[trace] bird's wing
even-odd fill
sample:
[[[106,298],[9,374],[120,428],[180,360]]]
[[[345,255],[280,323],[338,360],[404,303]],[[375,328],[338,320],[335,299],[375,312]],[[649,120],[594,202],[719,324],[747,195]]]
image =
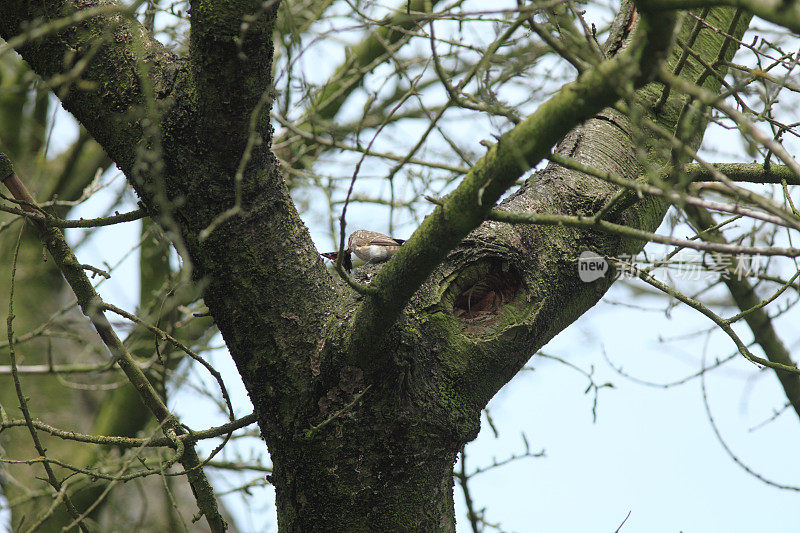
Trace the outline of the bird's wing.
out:
[[[399,246],[402,242],[399,241],[387,236],[383,235],[377,235],[370,238],[368,245],[391,246]]]

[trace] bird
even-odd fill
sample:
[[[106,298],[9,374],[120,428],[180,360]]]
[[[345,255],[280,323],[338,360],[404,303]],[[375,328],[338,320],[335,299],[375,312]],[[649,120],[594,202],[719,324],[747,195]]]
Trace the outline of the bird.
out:
[[[368,263],[379,263],[387,261],[394,254],[406,240],[393,238],[377,232],[366,230],[356,230],[350,236],[348,240],[348,247],[344,252],[343,265],[349,272],[352,268],[352,264],[350,260],[350,254],[353,253],[360,259]],[[327,252],[320,255],[335,261],[338,256],[338,252]]]
[[[348,242],[348,250],[355,254],[359,258],[368,263],[378,263],[386,261],[396,252],[405,241],[400,239],[393,238],[380,233],[366,230],[356,230],[350,236]]]

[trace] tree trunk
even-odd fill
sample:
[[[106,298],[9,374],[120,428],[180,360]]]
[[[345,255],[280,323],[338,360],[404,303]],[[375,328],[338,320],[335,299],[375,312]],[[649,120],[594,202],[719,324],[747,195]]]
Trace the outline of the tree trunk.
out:
[[[451,440],[430,428],[410,427],[406,424],[390,427],[385,423],[363,426],[361,421],[338,427],[358,439],[346,439],[322,433],[319,442],[272,447],[271,453],[274,469],[272,479],[276,487],[279,522],[282,531],[454,531],[453,482],[452,469],[457,453]]]

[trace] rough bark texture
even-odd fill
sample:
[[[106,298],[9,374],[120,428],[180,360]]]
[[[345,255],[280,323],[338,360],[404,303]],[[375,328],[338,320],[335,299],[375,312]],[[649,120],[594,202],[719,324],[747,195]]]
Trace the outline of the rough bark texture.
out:
[[[364,299],[326,271],[295,209],[269,147],[272,132],[267,119],[273,9],[264,10],[260,1],[191,1],[192,33],[190,59],[177,57],[149,37],[136,22],[120,16],[98,16],[19,48],[22,56],[45,79],[62,72],[67,48],[80,58],[100,38],[104,43],[81,76],[97,85],[94,91],[71,85],[61,99],[126,174],[155,219],[182,245],[249,393],[274,464],[279,524],[282,531],[454,530],[452,467],[459,449],[478,434],[480,410],[542,345],[596,303],[610,284],[606,281],[584,284],[577,277],[576,258],[585,249],[614,254],[634,252],[644,244],[562,227],[522,227],[488,222],[467,237],[431,275],[386,334],[375,333],[369,369],[355,367],[348,351],[354,315]],[[634,147],[649,149],[649,165],[658,166],[667,157],[620,113],[609,109],[574,129],[559,145],[558,152],[635,179],[645,169]],[[591,178],[553,166],[532,176],[525,186],[502,204],[507,211],[594,214],[616,191]],[[23,31],[25,21],[60,17],[100,1],[48,1],[36,2],[0,1],[0,33],[6,40]],[[639,92],[645,115],[673,129],[685,100],[672,94],[656,113],[653,107],[662,94],[659,87],[649,86]],[[665,205],[651,200],[630,203],[614,220],[639,228],[655,230],[664,215]],[[740,37],[748,23],[729,9],[714,9],[705,18],[712,24]],[[693,48],[705,57],[716,58],[725,41],[719,34],[704,28],[694,37]],[[695,81],[701,77],[702,67],[690,58],[680,75]],[[684,18],[682,40],[690,42],[695,20]],[[258,14],[240,40],[240,20],[253,12]],[[616,24],[620,41],[630,19],[627,10]],[[697,121],[693,145],[698,144],[704,125]],[[718,88],[715,77],[705,76],[704,86]],[[472,305],[473,299],[484,302],[480,314]],[[681,52],[676,49],[669,60],[674,67]],[[727,45],[722,55],[729,58],[736,47]],[[496,305],[485,301],[489,292],[497,295]],[[364,268],[358,275],[375,274],[374,269]]]

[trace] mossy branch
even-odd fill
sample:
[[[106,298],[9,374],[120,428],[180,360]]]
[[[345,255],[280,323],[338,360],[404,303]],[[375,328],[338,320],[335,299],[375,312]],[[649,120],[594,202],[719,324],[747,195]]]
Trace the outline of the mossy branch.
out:
[[[600,231],[638,240],[659,243],[704,251],[735,255],[739,254],[790,257],[800,257],[800,248],[766,247],[739,245],[682,239],[649,232],[639,229],[599,219],[595,216],[565,215],[542,213],[511,213],[499,210],[493,210],[488,214],[488,219],[511,224],[527,224],[547,226],[567,226]]]
[[[800,375],[800,370],[789,359],[789,364],[771,361],[754,355],[735,332],[727,321],[716,314],[700,302],[683,294],[672,287],[656,279],[650,275],[634,266],[629,266],[640,279],[703,314],[713,322],[732,340],[741,354],[749,361],[757,365],[768,367],[774,370],[796,376]]]
[[[789,185],[800,185],[800,177],[788,165],[782,165],[755,163],[716,163],[711,166],[734,182],[742,182],[766,184],[780,184],[784,181]],[[697,164],[690,164],[685,167],[684,171],[692,181],[714,181],[715,177],[704,166]]]
[[[184,432],[177,421],[172,415],[132,356],[117,335],[104,313],[104,304],[68,244],[61,230],[34,218],[34,223],[39,231],[41,240],[53,258],[58,268],[77,297],[80,308],[91,321],[97,332],[117,363],[135,388],[145,404],[163,426],[165,434],[168,438],[176,439]],[[200,467],[200,462],[193,447],[187,446],[181,458],[181,463],[187,471],[187,477],[192,488],[201,513],[205,515],[212,531],[221,532],[227,529],[226,523],[219,513],[211,485]],[[35,201],[23,183],[13,171],[11,163],[5,155],[0,154],[0,176],[4,176],[1,180],[17,201],[23,202],[27,210],[34,211]]]
[[[763,19],[791,30],[800,34],[800,3],[793,1],[738,0],[654,0],[648,2],[652,10],[668,10],[689,9],[718,6],[729,6],[744,9]]]
[[[138,220],[146,217],[146,212],[142,209],[138,209],[124,213],[118,213],[112,216],[87,219],[67,220],[40,213],[32,213],[23,209],[8,207],[0,205],[0,211],[6,212],[32,219],[45,225],[63,228],[93,228],[106,226]]]
[[[772,318],[764,308],[768,301],[759,297],[751,283],[746,279],[740,279],[735,276],[727,276],[722,279],[741,313],[726,320],[729,324],[742,317],[752,332],[754,338],[771,362],[795,368],[796,364],[792,359],[791,354],[775,329]],[[728,243],[722,232],[715,228],[716,222],[709,211],[698,208],[687,208],[685,212],[694,226],[701,231],[701,238],[714,243]],[[800,416],[800,378],[787,372],[777,371],[776,374],[788,399],[796,413]],[[780,293],[788,287],[788,282],[776,294]],[[790,281],[794,282],[797,277],[797,272]],[[711,260],[718,260],[712,254]]]
[[[133,8],[120,3],[95,0],[79,1],[72,0],[62,1],[45,0],[41,2],[0,2],[0,35],[21,54],[33,70],[44,79],[56,84],[53,88],[68,111],[72,113],[103,146],[106,152],[124,171],[132,168],[142,136],[142,126],[137,120],[142,101],[140,62],[147,62],[149,83],[163,90],[167,88],[165,80],[174,80],[176,57],[150,35],[131,13]],[[86,61],[80,71],[73,72],[74,63],[52,58],[73,57],[75,62]],[[43,20],[54,21],[44,25],[30,23]],[[97,88],[89,91],[80,88],[88,84]]]
[[[525,120],[498,139],[485,156],[474,165],[462,182],[426,220],[372,281],[378,292],[365,299],[358,309],[349,341],[349,351],[352,361],[365,369],[376,368],[380,356],[374,352],[376,342],[396,319],[411,296],[447,255],[467,234],[483,222],[498,199],[521,175],[548,155],[549,151],[569,130],[613,103],[619,98],[618,88],[628,86],[641,87],[651,79],[671,43],[676,20],[675,16],[661,16],[655,21],[645,11],[628,47],[620,54],[583,73],[576,81],[566,85]]]

